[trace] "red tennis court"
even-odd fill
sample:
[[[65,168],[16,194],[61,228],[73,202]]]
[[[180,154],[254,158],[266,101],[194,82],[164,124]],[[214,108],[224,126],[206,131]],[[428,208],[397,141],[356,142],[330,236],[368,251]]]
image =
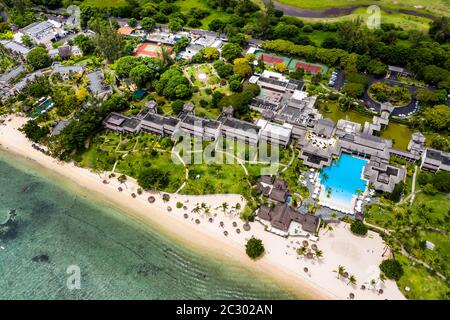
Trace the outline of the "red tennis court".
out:
[[[161,46],[160,44],[150,43],[142,43],[137,49],[134,54],[136,56],[161,57]],[[169,46],[165,46],[166,49],[170,54],[173,48]]]
[[[280,63],[284,62],[284,59],[267,55],[263,54],[262,55],[262,59],[264,62],[271,63]]]
[[[321,71],[322,67],[305,63],[298,63],[297,62],[296,67],[298,69],[300,68],[313,73],[317,73]]]

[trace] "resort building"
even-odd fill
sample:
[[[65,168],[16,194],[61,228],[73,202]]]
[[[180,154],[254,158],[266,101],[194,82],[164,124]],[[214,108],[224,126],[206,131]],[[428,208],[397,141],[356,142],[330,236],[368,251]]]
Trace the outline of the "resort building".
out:
[[[23,59],[25,59],[30,50],[30,49],[19,43],[15,41],[9,40],[0,40],[0,42],[4,47]]]
[[[450,153],[438,150],[427,148],[422,156],[421,169],[427,171],[436,172],[440,170],[450,171]]]
[[[118,113],[113,112],[108,115],[103,122],[103,126],[107,129],[118,132],[123,133],[135,133],[139,132],[140,128],[140,120],[136,118],[132,117],[127,117]]]
[[[65,66],[57,62],[54,62],[51,67],[52,67],[52,72],[55,73],[59,74],[66,80],[72,75],[78,74],[82,74],[84,71],[83,67],[79,65],[67,66]]]
[[[88,87],[91,93],[99,99],[103,100],[110,96],[113,93],[112,88],[110,85],[105,85],[104,82],[104,75],[102,70],[98,70],[88,74],[87,77],[89,83]]]
[[[35,80],[38,77],[40,77],[44,75],[42,71],[38,70],[28,75],[15,84],[14,89],[18,92],[22,92],[27,86],[30,82]]]
[[[201,137],[201,138],[215,141],[219,137],[220,133],[219,127],[221,123],[219,121],[202,118],[195,116],[191,114],[185,114],[181,119],[180,123],[179,128],[182,132],[191,136]]]
[[[63,28],[62,24],[56,21],[52,20],[48,20],[41,22],[35,22],[20,30],[20,32],[15,33],[15,38],[20,38],[25,34],[31,37],[32,40],[37,44],[43,44],[50,49],[52,43],[56,41],[65,36],[67,32]]]
[[[259,119],[256,124],[260,129],[259,133],[260,137],[260,141],[263,141],[271,144],[280,145],[286,147],[290,144],[291,137],[293,126],[286,123],[282,125],[268,121],[263,119]]]
[[[261,206],[258,211],[257,216],[260,220],[268,221],[272,227],[281,231],[288,235],[288,231],[290,226],[293,221],[301,225],[303,230],[311,234],[315,234],[318,230],[320,223],[320,218],[316,216],[309,215],[300,213],[290,206],[286,204],[282,203],[276,205],[272,208],[265,206]]]
[[[179,121],[179,119],[172,117],[167,117],[159,115],[150,111],[142,118],[141,123],[141,129],[148,132],[162,136],[172,136],[177,128]]]
[[[253,145],[257,145],[259,141],[259,132],[260,128],[256,125],[251,123],[236,119],[230,116],[225,116],[220,119],[222,123],[221,128],[221,133],[225,138],[235,140]]]
[[[408,144],[407,148],[410,153],[414,155],[421,156],[425,150],[425,137],[422,133],[418,132],[412,133],[412,137]]]
[[[24,65],[20,64],[7,72],[0,77],[0,83],[3,84],[8,84],[10,83],[20,75],[21,73],[26,72]]]
[[[396,184],[404,180],[406,173],[404,169],[394,167],[374,156],[366,165],[364,171],[364,178],[368,180],[372,184],[374,189],[378,191],[387,192],[392,192]]]

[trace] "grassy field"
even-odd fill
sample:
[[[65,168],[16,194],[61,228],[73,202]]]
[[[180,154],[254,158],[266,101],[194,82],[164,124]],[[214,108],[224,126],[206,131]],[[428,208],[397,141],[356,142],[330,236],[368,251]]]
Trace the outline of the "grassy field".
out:
[[[223,11],[217,9],[213,9],[209,6],[205,0],[176,0],[174,3],[181,8],[181,13],[186,13],[192,8],[196,8],[200,9],[207,10],[211,13],[210,15],[201,20],[202,24],[201,28],[207,29],[210,22],[215,19],[226,19],[230,15]]]
[[[291,5],[296,7],[321,11],[327,8],[334,7],[352,6],[361,5],[376,5],[395,10],[405,9],[423,13],[433,13],[441,15],[444,14],[449,15],[450,13],[447,0],[404,0],[400,1],[394,0],[380,0],[376,1],[364,0],[303,0],[278,0],[278,2]]]
[[[101,0],[103,1],[95,0],[84,0],[83,3],[83,4],[88,5],[94,7],[104,8],[115,7],[119,7],[127,5],[129,3],[125,0]]]
[[[397,283],[400,289],[406,298],[413,300],[420,300],[424,299],[431,300],[449,300],[448,291],[448,285],[438,277],[434,276],[424,267],[418,264],[414,264],[405,257],[401,255],[397,255],[396,258],[402,265],[404,272],[404,274]],[[411,288],[409,292],[404,289],[407,287]]]

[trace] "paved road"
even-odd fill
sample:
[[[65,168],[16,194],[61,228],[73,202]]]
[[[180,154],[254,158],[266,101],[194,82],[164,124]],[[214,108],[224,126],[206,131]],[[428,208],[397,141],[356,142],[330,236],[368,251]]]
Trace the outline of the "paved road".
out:
[[[413,113],[417,110],[419,106],[418,102],[415,98],[415,93],[419,87],[414,86],[405,84],[395,79],[387,78],[389,79],[380,79],[373,77],[369,77],[369,82],[368,87],[370,87],[373,83],[378,82],[384,82],[389,83],[390,86],[401,85],[407,88],[411,93],[412,98],[410,103],[408,105],[401,107],[397,107],[392,111],[391,115],[395,116],[399,116],[401,114],[407,115]],[[368,93],[367,89],[362,99],[367,108],[372,109],[378,112],[380,111],[381,104],[371,99]]]

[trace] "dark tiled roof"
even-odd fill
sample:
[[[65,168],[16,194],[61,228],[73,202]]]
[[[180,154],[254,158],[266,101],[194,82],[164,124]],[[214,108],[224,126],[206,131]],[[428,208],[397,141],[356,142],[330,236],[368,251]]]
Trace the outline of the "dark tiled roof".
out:
[[[274,181],[274,177],[273,176],[263,175],[263,177],[262,175],[260,179],[261,181],[261,182],[272,185]]]
[[[276,201],[284,203],[286,200],[287,195],[287,191],[285,190],[277,189],[273,188],[271,192],[269,198]]]

